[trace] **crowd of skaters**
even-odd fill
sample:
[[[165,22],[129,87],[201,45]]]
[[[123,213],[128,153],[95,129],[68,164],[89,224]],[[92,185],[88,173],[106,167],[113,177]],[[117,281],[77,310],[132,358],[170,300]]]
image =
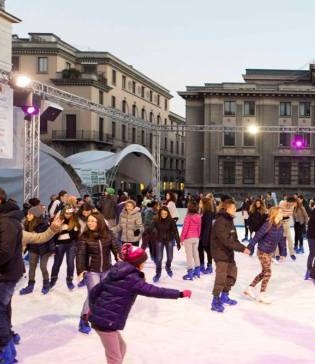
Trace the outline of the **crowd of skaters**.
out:
[[[48,207],[44,206],[39,199],[33,198],[23,205],[22,212],[13,200],[8,198],[0,187],[0,292],[0,339],[0,363],[12,363],[16,355],[15,346],[19,341],[19,335],[11,330],[11,299],[15,285],[23,273],[22,248],[29,258],[28,285],[20,290],[21,295],[31,294],[35,286],[35,272],[39,262],[43,280],[41,293],[47,294],[57,285],[59,272],[65,256],[67,265],[66,284],[69,290],[76,288],[73,281],[75,269],[78,277],[78,287],[87,286],[87,297],[82,307],[79,322],[79,331],[88,335],[92,326],[99,335],[105,350],[108,363],[122,363],[127,348],[118,330],[122,330],[137,294],[163,298],[191,297],[191,290],[178,291],[157,287],[145,282],[143,267],[147,257],[146,249],[157,268],[152,282],[157,283],[161,277],[164,250],[166,254],[165,271],[169,277],[173,277],[172,261],[175,247],[179,250],[184,247],[188,272],[181,277],[187,282],[215,272],[211,310],[224,313],[225,305],[234,306],[238,302],[228,296],[237,278],[237,269],[234,257],[235,250],[251,256],[257,244],[257,255],[262,267],[261,271],[243,292],[247,297],[262,303],[271,303],[266,293],[271,274],[271,261],[284,260],[288,251],[292,260],[296,260],[296,254],[304,254],[303,240],[307,230],[310,254],[308,258],[305,279],[315,278],[312,271],[315,252],[315,213],[313,200],[307,203],[302,195],[284,196],[277,206],[270,193],[256,198],[247,197],[238,209],[235,200],[224,194],[218,202],[211,193],[187,196],[178,200],[173,192],[167,192],[163,201],[159,201],[150,193],[132,198],[125,192],[107,188],[96,202],[88,195],[78,198],[70,195],[64,190],[52,196]],[[244,238],[240,242],[233,220],[237,211],[241,211],[244,220],[245,232]],[[179,217],[177,208],[184,206],[188,209],[180,235],[176,223]],[[51,255],[54,259],[50,275],[46,266]],[[293,244],[290,227],[293,218],[295,236]],[[261,282],[260,291],[256,292],[256,286]],[[115,302],[121,302],[114,308],[110,304]],[[116,262],[112,265],[112,256]]]

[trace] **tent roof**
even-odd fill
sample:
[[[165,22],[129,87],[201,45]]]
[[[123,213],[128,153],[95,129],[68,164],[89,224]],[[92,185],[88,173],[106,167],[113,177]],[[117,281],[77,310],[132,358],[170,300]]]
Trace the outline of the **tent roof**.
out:
[[[119,152],[115,153],[110,152],[106,151],[91,151],[81,152],[70,156],[65,159],[67,163],[72,165],[75,169],[98,170],[103,170],[107,171],[116,166],[128,155],[134,153],[144,154],[147,158],[151,160],[154,165],[156,165],[155,161],[151,153],[147,149],[140,145],[136,144],[131,144]]]

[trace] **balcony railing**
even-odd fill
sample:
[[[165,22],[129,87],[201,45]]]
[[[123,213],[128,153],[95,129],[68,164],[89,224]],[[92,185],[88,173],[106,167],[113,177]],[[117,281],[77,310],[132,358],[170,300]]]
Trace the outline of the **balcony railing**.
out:
[[[113,139],[112,135],[91,130],[79,130],[75,131],[69,130],[53,130],[52,133],[52,140],[65,141],[71,141],[69,140],[76,141],[86,141],[102,143],[109,144],[113,144]]]

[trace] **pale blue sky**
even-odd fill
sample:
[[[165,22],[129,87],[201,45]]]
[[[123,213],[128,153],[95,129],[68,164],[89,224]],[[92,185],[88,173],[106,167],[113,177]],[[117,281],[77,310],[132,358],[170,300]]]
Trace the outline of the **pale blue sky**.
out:
[[[51,32],[59,36],[65,41],[83,50],[109,51],[170,90],[174,97],[171,102],[171,110],[185,116],[185,103],[175,92],[179,90],[184,90],[186,85],[202,85],[206,82],[242,81],[241,75],[249,68],[307,69],[309,64],[315,59],[315,0],[266,0],[262,1],[248,0],[223,0],[219,1],[207,0],[161,0],[157,1],[139,0],[92,0],[88,1],[78,0],[6,0],[6,10],[24,21],[12,30],[20,36],[26,36],[28,32]]]

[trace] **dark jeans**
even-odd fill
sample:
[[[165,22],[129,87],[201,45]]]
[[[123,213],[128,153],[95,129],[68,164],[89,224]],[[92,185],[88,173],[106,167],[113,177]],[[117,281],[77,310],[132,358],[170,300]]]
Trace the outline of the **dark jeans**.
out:
[[[294,222],[295,241],[294,248],[297,249],[298,247],[301,248],[303,247],[303,234],[305,230],[305,225],[298,222]]]
[[[315,256],[315,239],[313,239],[309,238],[308,240],[309,250],[309,254],[307,262],[307,269],[310,270],[312,269]]]
[[[74,270],[75,250],[76,250],[74,241],[73,243],[60,244],[56,245],[56,252],[54,257],[54,261],[51,273],[51,279],[55,279],[58,278],[59,271],[65,254],[66,254],[67,266],[67,280],[72,280],[73,278]]]
[[[0,281],[0,349],[6,346],[10,340],[12,335],[11,330],[11,301],[16,283],[16,281]]]
[[[157,242],[155,246],[155,258],[156,270],[156,274],[160,274],[162,269],[162,265],[164,246],[166,250],[167,259],[166,264],[166,268],[170,269],[173,258],[173,242],[171,241],[166,243],[162,242]]]
[[[208,264],[212,264],[212,259],[210,246],[206,247],[203,246],[201,242],[199,242],[198,249],[200,261],[200,265],[203,266],[204,266],[205,261],[204,258],[204,253],[206,253],[207,257],[207,262]]]
[[[248,238],[249,228],[249,219],[244,219],[245,232],[245,236],[246,240]]]
[[[46,254],[42,256],[33,252],[29,252],[29,281],[35,281],[35,274],[38,262],[39,259],[40,261],[40,268],[42,273],[43,279],[43,280],[48,281],[49,279],[49,274],[47,269],[47,265],[50,255],[50,253]]]
[[[230,291],[231,287],[235,284],[237,277],[237,270],[236,263],[234,262],[216,262],[216,272],[214,286],[213,291],[213,295],[218,298],[222,291],[227,293]]]

